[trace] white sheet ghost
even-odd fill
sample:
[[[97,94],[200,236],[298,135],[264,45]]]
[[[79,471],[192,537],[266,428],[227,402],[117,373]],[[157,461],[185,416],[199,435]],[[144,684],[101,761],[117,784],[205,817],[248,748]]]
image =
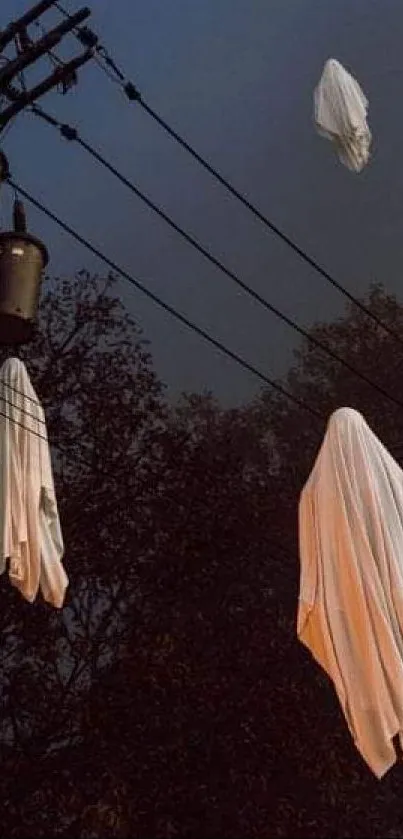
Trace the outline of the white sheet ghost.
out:
[[[18,358],[10,358],[0,367],[0,573],[4,572],[9,560],[9,577],[11,582],[29,602],[33,602],[40,587],[45,600],[57,608],[62,607],[68,582],[67,576],[61,561],[64,549],[56,500],[44,413],[28,375],[25,365]]]
[[[351,171],[360,172],[368,162],[372,137],[367,122],[368,101],[358,83],[337,60],[331,58],[326,63],[319,83],[314,93],[314,105],[315,123],[320,134],[330,139],[334,144],[340,159]]]
[[[380,779],[397,760],[392,740],[397,734],[403,746],[403,472],[357,411],[343,407],[331,416],[323,443],[310,476],[301,494],[299,509],[300,547],[300,587],[297,628],[299,638],[332,680],[355,745],[376,776]]]

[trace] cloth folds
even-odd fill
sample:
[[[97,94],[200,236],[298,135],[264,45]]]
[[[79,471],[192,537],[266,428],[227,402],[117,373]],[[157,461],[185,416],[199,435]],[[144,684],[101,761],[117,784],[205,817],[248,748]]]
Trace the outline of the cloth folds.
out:
[[[312,471],[301,494],[299,506],[300,586],[297,622],[297,635],[332,680],[351,734],[361,755],[377,777],[381,778],[396,761],[396,753],[392,740],[397,734],[403,747],[403,472],[357,411],[342,407],[331,416],[323,442]]]
[[[29,602],[33,602],[41,588],[44,599],[57,608],[62,608],[68,581],[67,575],[61,562],[64,549],[56,499],[44,412],[29,378],[25,365],[18,358],[9,358],[0,369],[0,574],[5,571],[9,562],[9,580]]]
[[[352,171],[359,172],[365,167],[369,160],[372,137],[367,122],[368,101],[358,83],[337,60],[331,58],[326,63],[319,83],[314,93],[314,104],[315,122],[319,133],[333,142],[340,160]]]

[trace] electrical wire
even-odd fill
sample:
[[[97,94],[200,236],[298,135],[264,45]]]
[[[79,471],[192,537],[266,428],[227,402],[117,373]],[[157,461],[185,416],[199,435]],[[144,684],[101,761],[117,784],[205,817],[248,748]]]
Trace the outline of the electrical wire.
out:
[[[41,404],[39,400],[32,397],[25,393],[21,390],[10,384],[5,380],[1,378],[0,379],[0,383],[7,387],[17,394],[22,396],[29,401],[36,405],[39,405],[41,408]]]
[[[238,200],[269,230],[279,238],[326,281],[374,322],[386,333],[403,346],[403,338],[387,324],[374,312],[340,283],[311,256],[276,225],[227,179],[215,168],[189,143],[158,114],[143,98],[139,90],[125,75],[118,67],[104,46],[99,43],[99,37],[87,26],[86,31],[91,34],[95,40],[98,58],[96,63],[113,82],[121,87],[129,101],[138,103],[145,112],[193,157],[200,165]],[[73,17],[59,2],[54,2],[57,9],[67,18]],[[73,31],[79,41],[82,28],[76,27]],[[101,62],[106,61],[106,65]]]
[[[121,88],[121,82],[114,76],[112,71],[108,67],[103,64],[100,56],[96,53],[94,53],[93,60],[108,77],[114,84]]]
[[[403,409],[403,402],[374,381],[337,353],[328,345],[320,340],[284,313],[246,283],[193,237],[177,224],[166,212],[139,189],[133,182],[129,180],[107,160],[91,145],[82,139],[75,127],[61,122],[34,104],[29,110],[53,127],[57,128],[65,139],[75,142],[83,148],[98,162],[127,187],[186,241],[233,282],[267,310],[316,347],[343,366],[358,378],[398,407]]]
[[[43,418],[37,416],[29,411],[25,408],[11,401],[11,399],[4,396],[4,395],[0,397],[0,404],[4,403],[18,411],[25,416],[34,420],[34,421],[39,423],[46,427],[46,420]],[[11,417],[8,418],[12,421]]]
[[[4,407],[6,404],[10,407],[15,408],[28,417],[30,417],[36,421],[44,423],[44,435],[29,427],[21,421],[9,416],[8,414],[1,410],[0,411],[0,416],[8,420],[12,425],[16,425],[24,429],[27,433],[32,435],[43,441],[54,448],[64,453],[63,447],[58,443],[49,441],[47,434],[46,420],[36,417],[25,409],[15,405],[3,396],[0,399],[0,405]],[[84,457],[84,458],[80,455],[79,459],[80,465],[85,465],[92,469],[94,465]],[[28,399],[32,397],[27,397]]]
[[[12,424],[17,425],[22,428],[30,434],[44,441],[44,442],[48,442],[48,437],[30,428],[22,422],[14,418],[9,417],[7,414],[0,410],[0,415],[6,419]],[[0,404],[4,403],[10,406],[14,407],[12,403],[7,400],[3,398],[0,400]],[[22,411],[23,414],[28,412]],[[30,413],[28,416],[32,416]]]
[[[49,59],[53,67],[63,66],[63,62],[53,50],[49,49],[46,53]],[[48,33],[44,25],[37,19],[34,24],[35,26],[40,32],[42,36],[46,36]]]
[[[12,117],[8,124],[6,125],[5,129],[1,131],[1,137],[3,143],[15,124],[16,123],[17,115],[13,116],[15,117]]]
[[[149,299],[208,343],[230,358],[265,384],[269,386],[322,422],[327,419],[311,405],[290,392],[280,384],[269,377],[213,336],[150,290],[141,282],[108,257],[98,248],[59,217],[9,176],[8,181],[10,186],[72,237],[119,275]]]

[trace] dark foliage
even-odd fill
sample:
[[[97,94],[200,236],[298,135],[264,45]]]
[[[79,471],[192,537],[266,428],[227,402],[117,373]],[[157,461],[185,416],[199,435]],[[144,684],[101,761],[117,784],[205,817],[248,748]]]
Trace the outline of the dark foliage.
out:
[[[48,410],[52,435],[59,447],[58,482],[72,586],[64,613],[58,616],[41,605],[27,606],[2,582],[3,675],[1,688],[3,716],[0,835],[6,837],[120,837],[137,839],[254,839],[277,837],[403,837],[403,766],[397,765],[381,783],[372,776],[354,748],[331,685],[296,639],[295,624],[298,572],[296,508],[301,487],[309,472],[324,429],[313,425],[310,416],[267,393],[243,409],[222,411],[210,396],[187,396],[176,410],[168,409],[138,334],[112,296],[113,283],[103,289],[105,320],[100,319],[97,297],[101,284],[84,275],[74,286],[66,285],[60,302],[51,293],[44,301],[42,330],[30,362]],[[287,385],[326,414],[345,403],[361,410],[397,458],[400,454],[402,414],[318,351],[302,345]],[[314,327],[317,334],[403,400],[400,347],[352,309],[337,323]],[[367,303],[397,331],[402,332],[403,309],[376,287]],[[68,316],[87,288],[83,330],[75,332]],[[54,316],[60,327],[54,334],[47,325]]]

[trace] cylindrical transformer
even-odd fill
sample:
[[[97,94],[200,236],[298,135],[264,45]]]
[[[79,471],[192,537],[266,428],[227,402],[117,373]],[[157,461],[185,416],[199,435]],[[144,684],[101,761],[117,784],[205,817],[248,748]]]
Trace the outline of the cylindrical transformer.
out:
[[[10,231],[0,233],[0,344],[7,345],[17,345],[26,343],[31,339],[38,307],[43,269],[48,264],[48,253],[46,247],[40,240],[28,233]]]

